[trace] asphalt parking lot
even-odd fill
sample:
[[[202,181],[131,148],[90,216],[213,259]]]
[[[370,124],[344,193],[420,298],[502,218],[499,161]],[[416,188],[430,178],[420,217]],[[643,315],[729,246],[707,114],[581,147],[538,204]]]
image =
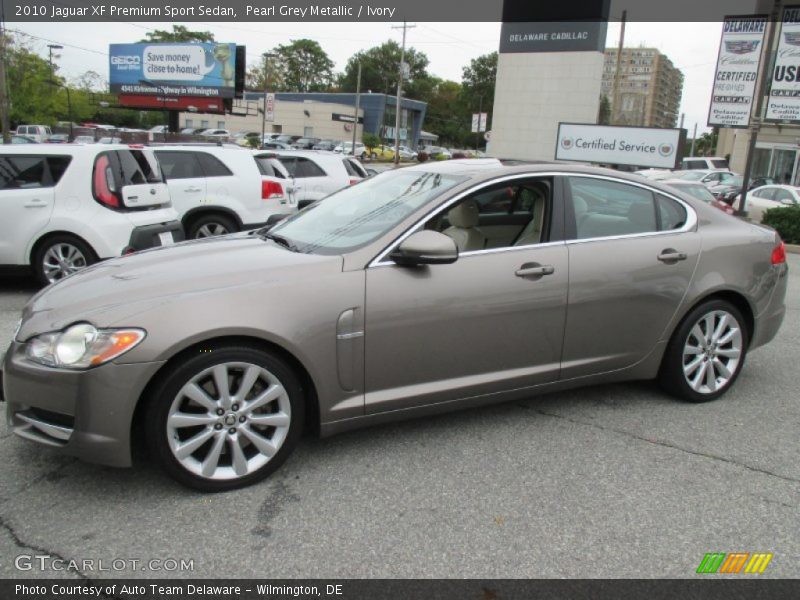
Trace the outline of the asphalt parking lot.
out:
[[[271,479],[244,490],[207,496],[181,488],[146,462],[126,471],[84,464],[14,437],[4,422],[0,429],[0,577],[311,577],[334,578],[399,577],[509,578],[562,577],[692,577],[706,552],[771,552],[775,555],[762,577],[800,578],[800,406],[798,390],[800,357],[800,256],[789,255],[790,275],[786,320],[776,340],[750,355],[737,385],[719,401],[698,405],[677,402],[647,383],[611,385],[549,395],[518,402],[352,432],[324,440],[304,439],[293,456]],[[19,571],[14,565],[20,555],[47,555],[77,560],[128,561],[122,571]],[[0,280],[0,347],[8,344],[21,308],[36,288],[25,279]],[[193,560],[192,571],[144,570],[130,560]]]

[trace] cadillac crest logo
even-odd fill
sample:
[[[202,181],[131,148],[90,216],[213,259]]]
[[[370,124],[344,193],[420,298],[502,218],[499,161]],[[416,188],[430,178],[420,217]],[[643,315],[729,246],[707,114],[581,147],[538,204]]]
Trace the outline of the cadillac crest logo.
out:
[[[561,145],[563,149],[568,150],[572,148],[574,144],[573,138],[569,137],[565,137],[561,139]]]

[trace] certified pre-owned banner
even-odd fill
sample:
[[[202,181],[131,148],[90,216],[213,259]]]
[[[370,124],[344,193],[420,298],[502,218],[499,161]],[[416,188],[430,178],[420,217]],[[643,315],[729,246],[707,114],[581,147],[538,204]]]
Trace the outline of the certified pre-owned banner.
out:
[[[708,126],[749,127],[752,106],[759,68],[767,20],[766,16],[730,16],[724,20],[708,120]]]
[[[235,93],[235,70],[236,44],[220,43],[157,43],[153,44],[112,44],[109,51],[110,89],[112,93],[124,94],[232,98]]]
[[[636,127],[621,127],[566,123],[560,123],[559,127],[555,157],[559,160],[672,169],[679,165],[681,148],[685,139],[685,130]]]
[[[766,120],[785,121],[800,121],[800,5],[790,6],[784,8],[778,46],[773,69],[766,113]]]

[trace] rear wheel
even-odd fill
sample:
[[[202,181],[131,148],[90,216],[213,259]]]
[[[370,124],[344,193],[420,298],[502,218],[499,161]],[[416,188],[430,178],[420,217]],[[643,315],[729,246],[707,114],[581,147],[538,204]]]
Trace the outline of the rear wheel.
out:
[[[741,313],[735,306],[725,300],[711,300],[700,305],[689,313],[674,333],[666,352],[659,377],[661,385],[669,392],[683,399],[693,402],[702,402],[715,399],[723,394],[733,385],[743,366],[749,341],[747,328]]]
[[[182,362],[162,381],[151,397],[146,416],[146,440],[150,451],[169,475],[184,485],[204,491],[222,491],[249,485],[266,477],[280,466],[294,448],[302,430],[304,418],[304,405],[301,388],[292,370],[281,359],[258,348],[232,347],[211,348]]]
[[[44,286],[53,283],[73,273],[94,263],[98,260],[91,248],[84,242],[78,238],[68,235],[58,235],[47,239],[38,247],[33,258],[33,266],[36,277]]]
[[[235,223],[231,218],[224,215],[212,214],[202,216],[191,222],[187,232],[187,237],[191,239],[197,239],[229,234],[239,230]]]

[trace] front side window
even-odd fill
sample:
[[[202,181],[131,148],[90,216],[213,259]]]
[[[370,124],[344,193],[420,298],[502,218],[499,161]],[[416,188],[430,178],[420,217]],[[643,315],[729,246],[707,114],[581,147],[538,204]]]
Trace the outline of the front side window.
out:
[[[384,235],[424,205],[464,180],[462,177],[417,171],[399,170],[366,180],[356,185],[345,188],[310,206],[271,229],[269,233],[283,238],[301,252],[324,254],[339,254],[360,248]]]
[[[27,189],[53,186],[47,166],[47,158],[43,156],[6,156],[0,158],[0,189]]]

